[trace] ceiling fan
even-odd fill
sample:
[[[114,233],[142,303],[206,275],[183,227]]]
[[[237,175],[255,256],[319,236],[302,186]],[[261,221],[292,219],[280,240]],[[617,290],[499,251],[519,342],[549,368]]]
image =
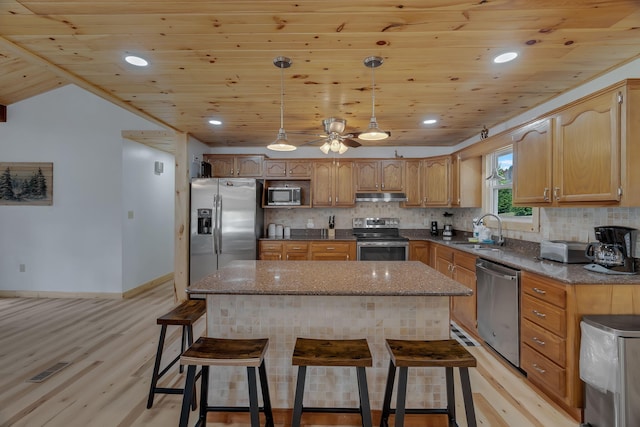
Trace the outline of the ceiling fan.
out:
[[[321,138],[301,144],[305,145],[313,144],[319,142],[324,142],[320,148],[320,149],[324,154],[328,154],[329,151],[341,154],[345,152],[350,148],[355,148],[361,146],[361,144],[353,139],[355,135],[350,133],[346,134],[343,134],[346,126],[346,120],[332,117],[322,121],[325,133],[323,134],[315,134]]]

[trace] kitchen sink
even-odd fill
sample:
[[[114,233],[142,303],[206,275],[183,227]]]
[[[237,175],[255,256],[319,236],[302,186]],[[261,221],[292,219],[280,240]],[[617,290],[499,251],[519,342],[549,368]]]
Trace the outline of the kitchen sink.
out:
[[[469,242],[452,242],[453,245],[463,247],[477,251],[501,252],[502,250],[494,245],[488,244]]]

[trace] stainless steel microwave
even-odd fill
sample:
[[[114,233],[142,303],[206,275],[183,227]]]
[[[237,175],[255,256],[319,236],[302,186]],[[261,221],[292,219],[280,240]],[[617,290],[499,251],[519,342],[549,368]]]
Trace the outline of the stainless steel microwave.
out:
[[[301,187],[269,187],[267,190],[267,205],[272,206],[297,206],[301,204]]]

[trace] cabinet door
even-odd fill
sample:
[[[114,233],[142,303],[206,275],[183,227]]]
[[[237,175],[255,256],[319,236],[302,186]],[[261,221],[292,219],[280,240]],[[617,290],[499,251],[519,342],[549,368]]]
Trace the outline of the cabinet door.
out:
[[[259,243],[259,260],[282,260],[283,245],[282,242],[270,241],[261,240]]]
[[[312,193],[312,206],[316,207],[331,206],[333,205],[333,166],[331,161],[315,161],[313,164],[313,177],[312,184],[313,188]]]
[[[382,160],[380,163],[380,188],[381,191],[397,191],[399,192],[404,190],[404,160]]]
[[[429,242],[425,241],[411,241],[409,251],[409,260],[414,261],[420,261],[429,266],[430,258],[430,247]]]
[[[476,287],[476,277],[475,270],[471,270],[456,263],[454,267],[453,279],[474,291],[472,296],[460,296],[451,298],[452,315],[460,324],[473,333],[477,335],[477,310]],[[455,258],[458,258],[458,253]]]
[[[450,206],[460,207],[462,202],[461,197],[461,184],[460,177],[461,173],[460,169],[461,165],[461,160],[460,155],[452,155],[450,162]]]
[[[620,198],[618,193],[620,186],[620,140],[621,136],[620,119],[622,97],[617,90],[592,97],[556,115],[554,159],[554,181],[553,196],[557,204],[577,202],[617,202]]]
[[[348,261],[355,260],[354,251],[355,253],[355,243],[353,244],[346,242],[312,242],[310,245],[310,259],[313,260],[338,261]]]
[[[310,178],[312,174],[312,162],[308,160],[295,160],[291,161],[287,161],[286,168],[286,173],[288,177],[295,178]]]
[[[265,160],[265,178],[279,178],[286,177],[287,173],[287,166],[286,161],[282,160]]]
[[[512,133],[514,169],[513,173],[513,204],[525,206],[544,206],[552,203],[552,143],[551,120],[546,119],[535,124],[526,126]]]
[[[263,177],[263,167],[264,157],[259,155],[254,156],[240,156],[235,158],[236,177]]]
[[[443,157],[425,160],[424,165],[424,194],[425,198],[424,203],[425,206],[448,206],[450,203],[449,179],[450,167],[450,157]]]
[[[337,207],[353,207],[355,204],[353,180],[353,162],[349,161],[338,161],[334,166],[334,181],[335,196],[334,205]]]
[[[405,168],[406,180],[405,193],[407,197],[407,201],[402,204],[403,207],[422,207],[421,180],[421,160],[407,160],[405,163]]]
[[[308,242],[288,242],[284,244],[284,250],[285,254],[284,259],[293,261],[294,260],[308,260]]]
[[[212,177],[233,177],[235,172],[234,166],[234,161],[233,157],[209,157],[208,160],[212,167]]]
[[[378,181],[379,165],[379,161],[355,161],[355,168],[356,191],[369,192],[375,192],[379,191]]]

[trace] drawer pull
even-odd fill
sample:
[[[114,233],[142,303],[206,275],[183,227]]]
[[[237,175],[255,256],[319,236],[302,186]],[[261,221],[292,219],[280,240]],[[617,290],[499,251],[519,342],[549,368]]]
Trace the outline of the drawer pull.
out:
[[[546,318],[546,314],[540,312],[536,310],[532,310],[533,314],[534,314],[538,317],[543,319]]]
[[[532,341],[533,341],[538,344],[538,345],[543,346],[546,344],[545,341],[543,341],[539,339],[536,337],[532,337]]]
[[[535,370],[542,374],[546,373],[546,370],[541,368],[536,364],[535,363],[532,365]]]
[[[296,246],[291,248],[294,250],[299,250],[302,248],[300,247]]]
[[[546,291],[538,288],[537,287],[533,287],[533,291],[539,294],[544,295],[546,294]]]
[[[335,250],[335,247],[326,247],[326,250]]]

